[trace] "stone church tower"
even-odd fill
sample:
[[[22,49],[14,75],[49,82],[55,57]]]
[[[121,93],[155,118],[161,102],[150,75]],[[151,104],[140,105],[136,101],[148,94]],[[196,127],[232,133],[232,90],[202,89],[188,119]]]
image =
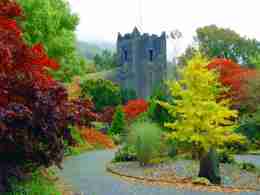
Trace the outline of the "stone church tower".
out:
[[[117,79],[123,88],[128,89],[133,89],[136,91],[138,98],[146,98],[150,96],[155,88],[159,85],[166,76],[167,63],[166,48],[166,35],[164,31],[161,36],[145,34],[140,33],[136,27],[133,32],[129,34],[125,34],[123,37],[119,32],[117,43],[117,51],[118,61],[119,67],[117,75]]]

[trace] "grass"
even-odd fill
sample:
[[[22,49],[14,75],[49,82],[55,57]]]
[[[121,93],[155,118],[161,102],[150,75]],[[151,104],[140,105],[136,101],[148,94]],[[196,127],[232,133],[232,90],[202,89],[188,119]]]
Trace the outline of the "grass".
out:
[[[55,184],[55,182],[51,179],[49,178],[55,173],[50,173],[52,172],[48,171],[48,176],[44,175],[39,171],[35,171],[32,175],[31,179],[27,181],[21,182],[14,181],[12,186],[14,190],[13,192],[7,193],[4,195],[62,195],[62,193],[60,192]]]

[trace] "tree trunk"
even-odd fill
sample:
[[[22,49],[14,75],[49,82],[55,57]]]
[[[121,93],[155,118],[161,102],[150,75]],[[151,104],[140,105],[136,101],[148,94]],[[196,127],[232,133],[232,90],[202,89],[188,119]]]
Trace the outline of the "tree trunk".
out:
[[[203,177],[208,179],[211,183],[215,184],[219,184],[221,183],[220,170],[219,162],[216,151],[215,149],[210,149],[210,151],[201,157],[200,162],[200,166],[199,177]]]

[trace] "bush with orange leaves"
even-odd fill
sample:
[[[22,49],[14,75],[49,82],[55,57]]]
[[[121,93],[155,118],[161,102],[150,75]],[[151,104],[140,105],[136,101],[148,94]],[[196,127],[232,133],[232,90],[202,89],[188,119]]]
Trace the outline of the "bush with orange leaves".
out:
[[[137,100],[132,100],[128,101],[128,102],[123,108],[124,113],[125,113],[127,121],[128,120],[132,120],[136,119],[139,115],[147,111],[149,106],[147,102],[143,99],[135,99]]]
[[[91,128],[83,128],[79,131],[81,132],[81,136],[86,139],[87,142],[92,145],[101,145],[108,149],[112,149],[115,148],[115,145],[112,139],[108,136],[100,132],[95,129]]]

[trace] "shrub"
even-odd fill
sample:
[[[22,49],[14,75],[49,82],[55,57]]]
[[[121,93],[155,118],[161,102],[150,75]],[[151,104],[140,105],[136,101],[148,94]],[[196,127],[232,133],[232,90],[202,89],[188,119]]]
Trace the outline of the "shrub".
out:
[[[167,140],[167,143],[166,141],[168,148],[168,156],[172,158],[175,158],[178,152],[177,149],[177,143],[171,140]]]
[[[241,133],[247,137],[250,141],[254,143],[255,142],[258,140],[260,140],[260,130],[259,132],[260,124],[260,117],[259,119],[260,114],[260,110],[258,107],[256,111],[256,112],[249,114],[244,114],[240,119],[240,124],[239,128],[236,129],[237,132]]]
[[[123,108],[124,113],[125,113],[127,121],[128,120],[132,120],[136,119],[139,115],[147,111],[148,109],[148,104],[145,100],[141,99],[137,99],[135,100],[130,100]]]
[[[118,106],[116,109],[116,111],[114,115],[112,125],[110,129],[109,130],[109,134],[113,135],[117,134],[121,134],[124,130],[125,126],[126,128],[125,116],[123,110],[122,111],[122,106]]]
[[[70,117],[79,125],[89,126],[91,126],[91,122],[100,120],[100,118],[99,114],[95,112],[95,107],[92,101],[88,99],[76,99],[69,102],[70,106],[67,110],[68,113],[70,113]]]
[[[146,122],[140,123],[142,122],[136,122],[138,123],[134,123],[131,127],[131,132],[129,136],[129,143],[135,146],[138,161],[139,161],[141,166],[143,166],[148,164],[150,160],[157,156],[158,156],[160,150],[161,142],[161,130],[157,125],[153,123]]]
[[[137,99],[137,95],[135,90],[131,89],[125,89],[121,88],[121,92],[120,90],[122,100],[122,104],[126,104],[128,101],[132,100]]]
[[[107,106],[109,107],[106,107],[99,113],[100,117],[100,121],[103,122],[111,124],[113,120],[113,117],[115,113],[115,108],[111,106]]]
[[[137,161],[137,157],[136,150],[134,146],[135,145],[130,145],[128,144],[126,145],[121,148],[116,152],[115,157],[113,160],[113,162],[124,162],[133,161]]]
[[[113,136],[112,134],[112,139],[115,144],[118,145],[123,144],[123,136],[119,134],[114,134]]]
[[[97,111],[100,111],[107,106],[116,106],[120,104],[121,104],[121,102],[120,87],[117,85],[108,80],[100,79],[94,79],[90,80],[86,80],[81,82],[82,96],[82,97],[86,97],[90,96],[95,105]]]

